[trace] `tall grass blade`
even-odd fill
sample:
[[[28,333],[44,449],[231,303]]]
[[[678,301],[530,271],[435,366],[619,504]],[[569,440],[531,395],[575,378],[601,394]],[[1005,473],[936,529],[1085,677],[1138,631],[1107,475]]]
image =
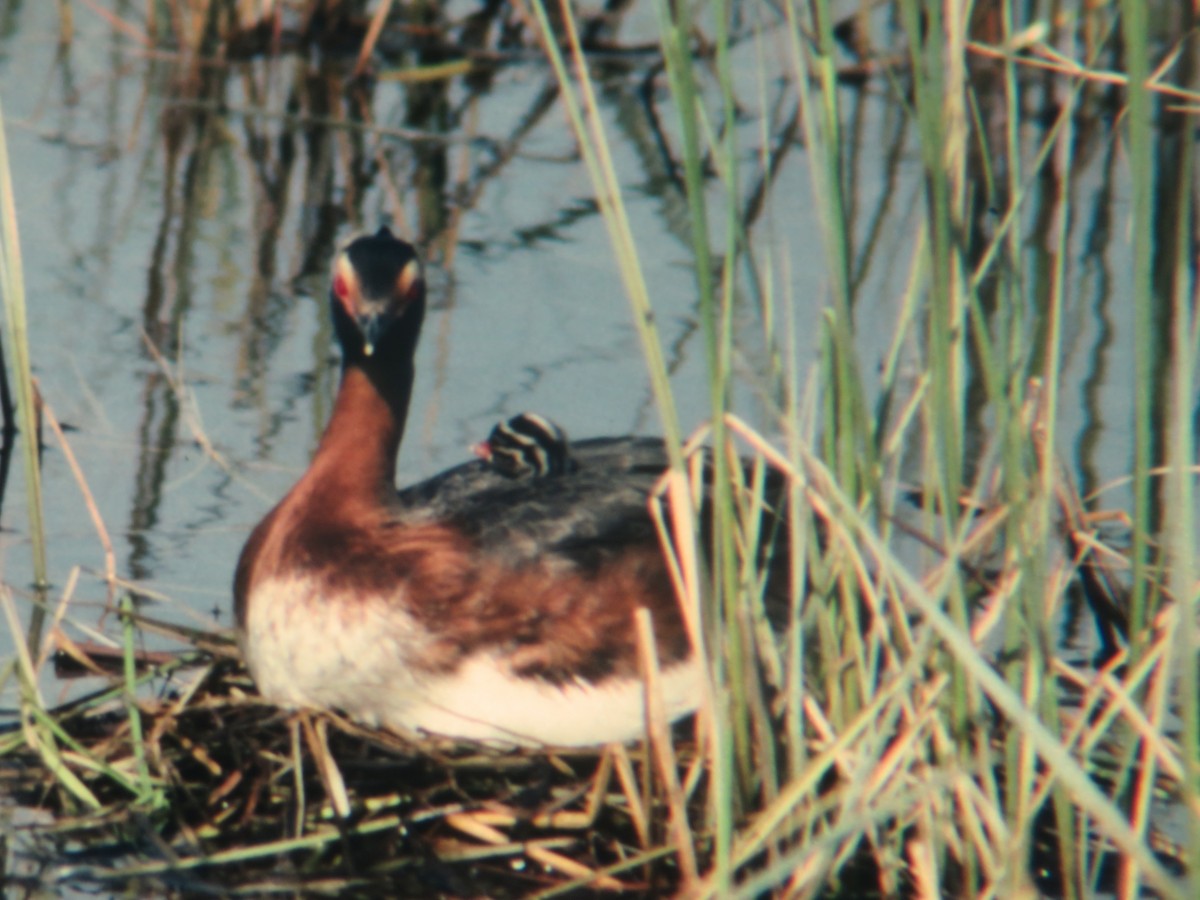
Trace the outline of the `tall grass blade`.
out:
[[[34,583],[40,598],[48,585],[40,473],[35,389],[32,378],[26,312],[26,303],[16,206],[5,134],[5,122],[2,107],[0,107],[0,280],[7,326],[6,335],[16,383],[18,426],[23,436],[22,457],[26,488]],[[33,648],[40,646],[44,607],[39,603],[34,606],[27,635],[28,647]]]
[[[1132,579],[1129,620],[1134,656],[1138,655],[1148,619],[1147,565],[1153,524],[1151,520],[1152,480],[1152,428],[1157,399],[1153,394],[1153,365],[1157,350],[1154,327],[1157,302],[1152,282],[1154,219],[1154,173],[1152,103],[1146,82],[1149,72],[1148,4],[1141,0],[1122,0],[1120,5],[1128,79],[1126,121],[1132,198],[1133,278],[1130,300],[1134,313],[1134,419]]]
[[[682,469],[681,432],[662,347],[634,238],[625,208],[590,76],[570,4],[563,1],[559,7],[573,62],[575,81],[571,78],[557,42],[557,33],[550,23],[543,0],[535,0],[532,6],[539,26],[544,49],[555,73],[563,103],[597,194],[596,199],[612,242],[639,336],[673,467]]]

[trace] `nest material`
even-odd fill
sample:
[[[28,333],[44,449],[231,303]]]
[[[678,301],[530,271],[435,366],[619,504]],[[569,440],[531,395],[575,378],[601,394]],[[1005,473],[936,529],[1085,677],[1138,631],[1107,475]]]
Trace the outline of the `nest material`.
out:
[[[6,792],[22,806],[48,809],[56,824],[21,843],[18,880],[122,885],[126,889],[182,892],[244,890],[383,891],[396,896],[501,897],[620,891],[632,896],[671,893],[679,879],[644,752],[615,749],[561,753],[489,750],[365,729],[332,714],[286,713],[257,699],[245,670],[234,660],[205,652],[171,662],[170,688],[161,698],[137,701],[143,753],[135,753],[129,709],[96,694],[53,713],[74,762],[92,761],[74,768],[102,807],[85,811],[77,798],[29,748],[2,756]],[[124,773],[144,787],[137,793],[113,772]]]

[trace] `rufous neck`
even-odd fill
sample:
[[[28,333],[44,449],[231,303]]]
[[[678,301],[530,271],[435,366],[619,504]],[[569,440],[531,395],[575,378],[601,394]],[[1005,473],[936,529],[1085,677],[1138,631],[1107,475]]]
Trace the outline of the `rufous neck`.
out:
[[[411,395],[413,377],[412,364],[385,367],[377,357],[371,357],[349,363],[344,367],[332,414],[310,466],[309,475],[319,479],[339,496],[358,499],[390,496],[394,491],[395,467]]]

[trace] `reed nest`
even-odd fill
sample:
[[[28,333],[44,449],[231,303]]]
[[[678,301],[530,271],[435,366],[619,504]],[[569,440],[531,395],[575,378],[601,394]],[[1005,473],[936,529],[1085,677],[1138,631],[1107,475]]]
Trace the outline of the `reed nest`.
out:
[[[156,657],[149,675],[162,684],[155,698],[138,698],[148,790],[140,796],[111,773],[137,770],[129,715],[110,690],[94,693],[52,713],[61,738],[74,752],[84,782],[101,804],[86,810],[29,746],[0,757],[2,788],[17,804],[50,811],[55,824],[29,828],[20,871],[8,872],[11,884],[40,885],[65,882],[169,893],[384,890],[396,896],[550,896],[596,892],[656,896],[671,893],[679,880],[644,751],[617,748],[562,752],[490,749],[363,728],[337,715],[287,712],[261,702],[233,647],[208,641],[209,646]],[[57,659],[61,669],[76,672],[86,651],[76,646]],[[678,736],[681,765],[694,761],[684,728]],[[87,658],[84,667],[102,670],[105,661]]]
[[[0,787],[19,813],[10,810],[8,888],[34,892],[61,885],[171,896],[278,893],[439,897],[672,896],[685,886],[669,825],[668,805],[647,745],[561,751],[486,748],[365,728],[335,714],[286,712],[259,699],[232,643],[219,636],[179,631],[184,650],[136,655],[142,693],[132,708],[120,674],[109,674],[110,685],[48,713],[64,757],[99,804],[89,808],[37,752],[32,718],[10,728],[0,763]],[[880,877],[879,844],[866,839],[834,869],[822,897],[916,895],[920,889],[906,877],[890,883]],[[708,780],[692,722],[675,726],[672,742],[692,822],[702,822]],[[118,653],[68,642],[54,656],[59,676],[100,676],[129,662]],[[1039,824],[1029,858],[1030,876],[1050,896],[1060,893],[1055,873],[1060,844],[1049,808]],[[1179,849],[1159,840],[1158,857],[1174,871],[1182,872]],[[692,831],[693,850],[703,868],[712,850],[708,834]],[[1100,882],[1111,883],[1117,872],[1111,857]],[[1112,789],[1112,770],[1095,776],[1106,789]],[[1004,737],[998,720],[991,728],[997,747]],[[135,745],[134,717],[143,739]]]

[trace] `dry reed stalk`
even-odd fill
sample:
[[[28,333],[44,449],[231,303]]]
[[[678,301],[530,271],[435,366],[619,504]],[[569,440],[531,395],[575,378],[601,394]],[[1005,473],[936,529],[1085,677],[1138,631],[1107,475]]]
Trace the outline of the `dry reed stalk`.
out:
[[[709,739],[711,747],[716,745],[711,731],[717,721],[701,607],[700,578],[700,563],[696,542],[696,510],[703,487],[701,469],[694,469],[690,478],[674,468],[663,473],[655,487],[648,503],[688,635],[691,650],[705,675],[697,718],[705,727],[701,730]],[[684,455],[700,461],[700,442],[707,434],[707,429],[701,429],[683,448]],[[671,524],[666,523],[662,507],[665,498]]]
[[[1043,55],[1042,59],[1014,55],[1011,50],[968,40],[965,46],[969,51],[986,58],[1009,61],[1017,65],[1047,71],[1096,83],[1126,88],[1129,84],[1128,76],[1118,72],[1095,70],[1066,57],[1044,44],[1030,44],[1028,50]],[[1158,81],[1173,62],[1173,57],[1169,55],[1145,84],[1147,91],[1194,102],[1200,102],[1200,93]]]
[[[609,749],[614,757],[615,768],[623,793],[629,804],[627,811],[634,827],[640,847],[645,850],[651,848],[651,840],[648,815],[640,795],[639,785],[627,751],[623,745],[615,745]]]
[[[292,754],[291,759],[291,767],[296,801],[295,806],[295,817],[293,821],[293,836],[298,838],[304,835],[307,804],[303,771],[303,759],[301,737],[302,730],[299,718],[294,716],[289,720],[289,737]]]
[[[1085,728],[1086,746],[1094,746],[1111,727],[1112,719],[1120,715],[1131,730],[1131,737],[1135,737],[1154,750],[1156,763],[1170,778],[1181,779],[1185,777],[1186,769],[1175,745],[1164,740],[1164,733],[1153,723],[1139,704],[1131,696],[1130,685],[1116,676],[1114,671],[1125,664],[1124,658],[1110,662],[1095,680],[1100,691],[1110,699],[1093,722],[1080,713],[1079,728]],[[1162,636],[1146,653],[1152,665],[1161,661],[1163,643],[1172,640],[1169,633]],[[1063,664],[1055,667],[1057,672],[1078,681],[1080,677]],[[1132,673],[1136,677],[1140,667]]]
[[[909,868],[915,887],[915,898],[922,900],[935,900],[942,896],[940,888],[941,883],[932,843],[928,838],[921,837],[905,842],[909,863]]]
[[[452,813],[444,817],[445,821],[454,828],[489,845],[507,847],[511,845],[515,852],[522,852],[536,862],[576,879],[586,879],[588,886],[598,889],[612,891],[623,891],[626,886],[616,879],[598,872],[572,859],[547,848],[544,843],[535,841],[515,842],[496,828],[481,821],[473,813]]]
[[[381,0],[372,18],[358,55],[353,72],[353,78],[359,78],[364,74],[374,48],[382,31],[393,4],[393,0]]]
[[[93,0],[80,0],[84,5],[105,21],[115,30],[136,41],[143,46],[149,48],[154,44],[153,38],[145,31],[105,9]]]
[[[327,795],[336,815],[343,820],[348,819],[352,813],[350,800],[342,774],[329,749],[327,721],[318,715],[315,722],[312,714],[301,712],[299,717],[305,740],[326,789]]]
[[[181,379],[174,375],[169,364],[144,328],[141,333],[145,347],[158,365],[171,390],[175,394],[184,418],[194,439],[205,455],[228,475],[256,496],[265,501],[274,502],[263,489],[239,474],[229,460],[215,448],[205,431],[194,396],[184,385]]]
[[[35,669],[40,670],[46,663],[57,639],[57,634],[77,585],[81,569],[76,565],[71,568],[58,603],[52,617],[36,661]],[[105,639],[96,643],[102,643],[110,648],[117,646],[116,642]]]
[[[683,883],[681,893],[686,894],[698,882],[698,867],[684,799],[678,776],[678,763],[675,756],[663,700],[660,669],[655,644],[652,619],[648,610],[643,607],[635,611],[635,622],[639,671],[644,687],[647,732],[667,798],[669,814],[668,828],[675,846]]]
[[[105,580],[109,587],[110,595],[115,588],[116,578],[116,559],[111,539],[86,478],[51,406],[41,397],[40,403],[43,419],[53,433],[83,497],[86,508],[103,549],[105,564]]]
[[[39,708],[45,708],[45,703],[40,691],[36,675],[36,669],[28,647],[25,641],[21,639],[23,632],[10,589],[0,582],[0,600],[11,634],[17,658],[17,665],[26,680],[29,693],[29,699],[36,703]],[[22,714],[23,726],[28,718]]]

